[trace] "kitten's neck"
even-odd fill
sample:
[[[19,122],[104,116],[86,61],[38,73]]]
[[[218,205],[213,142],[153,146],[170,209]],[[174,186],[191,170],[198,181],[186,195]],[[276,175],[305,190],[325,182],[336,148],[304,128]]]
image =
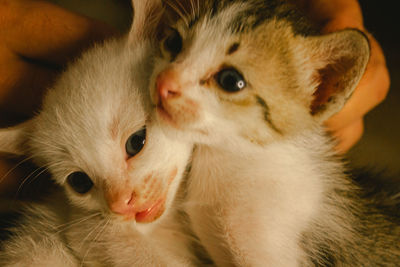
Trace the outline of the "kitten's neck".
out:
[[[335,155],[334,145],[331,138],[329,138],[323,128],[315,126],[313,128],[285,136],[280,139],[269,142],[262,143],[258,142],[253,142],[240,136],[236,136],[228,138],[220,138],[215,143],[207,144],[202,144],[197,146],[199,153],[218,153],[232,158],[237,157],[247,158],[251,159],[257,155],[287,155],[283,157],[292,157],[294,156],[293,152],[296,151],[296,154],[309,155],[313,157],[322,158]],[[277,150],[279,150],[281,154],[277,154]]]
[[[217,200],[226,187],[246,188],[259,181],[263,181],[267,184],[294,187],[298,186],[300,192],[318,191],[322,188],[324,183],[332,177],[333,171],[341,169],[341,163],[333,159],[333,147],[329,139],[320,131],[313,130],[262,147],[253,146],[243,143],[237,145],[212,147],[204,145],[199,146],[194,150],[189,191],[199,194],[196,198],[207,197],[212,202]],[[238,189],[239,193],[246,190]]]

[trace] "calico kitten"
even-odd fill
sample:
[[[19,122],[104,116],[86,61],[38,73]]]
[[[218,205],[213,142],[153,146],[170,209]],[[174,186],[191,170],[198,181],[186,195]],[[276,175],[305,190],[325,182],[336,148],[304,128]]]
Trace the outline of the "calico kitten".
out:
[[[167,138],[154,124],[148,115],[148,80],[151,73],[153,48],[152,37],[162,9],[159,1],[133,1],[135,16],[131,31],[127,36],[97,45],[69,67],[54,87],[47,92],[41,112],[31,120],[13,128],[0,130],[0,151],[26,155],[51,173],[54,180],[63,188],[44,203],[26,207],[20,225],[13,229],[12,238],[3,244],[0,255],[0,266],[189,266],[193,264],[191,255],[185,242],[185,238],[176,219],[177,213],[171,207],[192,147]],[[180,154],[176,155],[173,149],[179,149]]]
[[[166,2],[168,23],[161,35],[160,56],[156,62],[150,86],[154,108],[160,126],[167,134],[185,142],[196,143],[188,185],[186,210],[189,215],[193,229],[217,265],[223,266],[396,266],[400,261],[400,237],[399,214],[385,214],[378,207],[376,199],[367,196],[361,188],[345,174],[343,165],[335,154],[331,140],[324,131],[323,121],[339,111],[351,94],[363,74],[369,58],[369,46],[367,38],[360,31],[349,29],[326,35],[318,35],[299,12],[284,1],[272,0],[209,0],[176,1],[170,0]],[[400,203],[398,195],[391,195],[393,203]]]

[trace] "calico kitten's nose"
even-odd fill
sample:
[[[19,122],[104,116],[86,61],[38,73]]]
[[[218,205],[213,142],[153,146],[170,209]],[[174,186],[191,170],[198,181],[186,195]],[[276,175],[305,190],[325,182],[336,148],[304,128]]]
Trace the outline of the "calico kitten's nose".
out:
[[[177,74],[172,70],[171,69],[167,69],[159,74],[157,77],[156,82],[157,92],[160,99],[167,99],[171,98],[178,97],[181,95],[181,89],[177,78]]]

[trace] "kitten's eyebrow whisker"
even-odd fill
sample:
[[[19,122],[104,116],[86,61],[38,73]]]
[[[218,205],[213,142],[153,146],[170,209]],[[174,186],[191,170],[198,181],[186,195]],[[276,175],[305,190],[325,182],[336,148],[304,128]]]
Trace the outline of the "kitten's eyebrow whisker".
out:
[[[185,16],[184,15],[179,9],[176,5],[172,4],[170,1],[166,1],[166,4],[170,6],[177,14],[183,21],[186,26],[190,25],[189,24],[187,17]]]
[[[188,15],[195,17],[196,15],[196,10],[194,6],[194,1],[196,1],[196,0],[190,0],[190,2],[191,14]],[[198,3],[200,2],[197,0],[197,2]],[[199,9],[199,6],[198,7]]]
[[[185,17],[188,16],[190,16],[190,14],[188,10],[186,10],[186,9],[180,1],[176,1],[176,2],[179,6],[183,12],[183,15],[185,15]],[[191,6],[192,4],[192,0],[190,2]]]
[[[23,180],[19,186],[16,193],[15,194],[14,201],[16,201],[18,197],[19,194],[21,193],[22,189],[25,185],[28,180],[34,175],[35,175],[32,180],[36,179],[36,178],[47,170],[47,168],[42,167],[38,167],[23,179]],[[35,173],[38,173],[36,176]],[[30,184],[32,181],[29,183]]]
[[[24,179],[19,186],[15,195],[14,200],[15,202],[18,197],[18,196],[21,192],[22,188],[26,185],[29,185],[42,174],[47,171],[48,171],[50,167],[55,167],[53,166],[61,165],[61,163],[51,163],[53,164],[48,164],[37,168],[24,178]],[[38,172],[31,180],[30,178],[36,173]],[[30,179],[29,183],[26,182]]]
[[[33,156],[29,156],[31,157],[28,157],[20,161],[12,168],[3,175],[0,179],[0,183],[3,182],[4,179],[16,169],[24,163],[28,161],[33,158]]]

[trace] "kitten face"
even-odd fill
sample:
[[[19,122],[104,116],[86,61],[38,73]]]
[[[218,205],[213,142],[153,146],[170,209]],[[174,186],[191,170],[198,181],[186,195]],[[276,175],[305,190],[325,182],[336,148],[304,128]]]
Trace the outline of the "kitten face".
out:
[[[131,31],[126,37],[106,42],[85,53],[81,58],[67,69],[54,87],[46,94],[41,112],[30,121],[11,129],[0,130],[0,151],[23,154],[32,158],[36,163],[49,171],[56,182],[64,187],[73,204],[92,212],[100,212],[105,216],[120,220],[148,223],[155,221],[169,208],[173,200],[190,155],[191,147],[166,137],[159,128],[154,127],[154,121],[149,115],[149,101],[148,82],[152,67],[153,46],[150,40],[152,23],[146,23],[146,20],[156,21],[160,8],[157,1],[133,1],[137,12]]]
[[[149,44],[143,44],[131,49],[130,43],[114,41],[89,52],[66,72],[56,86],[48,94],[45,100],[43,109],[32,124],[34,127],[28,144],[37,162],[48,169],[58,183],[65,187],[70,197],[75,204],[87,209],[99,211],[128,220],[135,219],[139,222],[151,222],[158,218],[171,203],[185,166],[185,161],[188,156],[188,149],[167,139],[158,129],[153,127],[151,120],[146,114],[146,100],[148,96],[142,88],[148,88],[148,74],[151,70],[151,65]],[[180,150],[180,156],[173,155]]]
[[[227,136],[246,140],[258,144],[265,144],[311,127],[317,122],[310,109],[316,91],[320,82],[319,71],[335,60],[322,57],[318,47],[333,47],[333,41],[317,44],[316,39],[298,34],[298,30],[292,20],[297,18],[289,7],[277,1],[205,1],[200,9],[196,9],[196,1],[192,2],[192,8],[181,8],[172,1],[168,1],[173,11],[180,14],[181,18],[167,26],[160,47],[161,55],[156,65],[151,84],[152,99],[160,122],[167,131],[176,133],[176,129],[189,133],[185,137],[197,142],[208,143],[224,141]]]

